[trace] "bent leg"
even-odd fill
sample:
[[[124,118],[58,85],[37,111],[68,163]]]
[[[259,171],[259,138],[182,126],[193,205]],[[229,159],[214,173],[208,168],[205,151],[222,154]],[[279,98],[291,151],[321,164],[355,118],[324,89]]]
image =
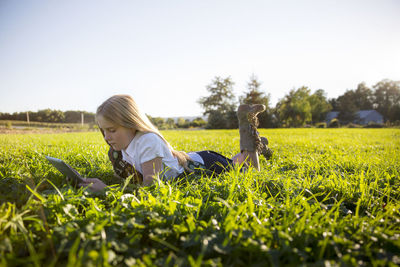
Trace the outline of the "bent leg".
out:
[[[240,144],[240,150],[242,155],[237,155],[235,160],[239,163],[243,163],[244,162],[248,165],[252,165],[255,169],[260,170],[258,152],[262,147],[262,143],[258,131],[257,132],[258,120],[257,115],[265,110],[265,106],[260,104],[250,105],[244,104],[239,106],[237,113],[238,120],[239,124]]]

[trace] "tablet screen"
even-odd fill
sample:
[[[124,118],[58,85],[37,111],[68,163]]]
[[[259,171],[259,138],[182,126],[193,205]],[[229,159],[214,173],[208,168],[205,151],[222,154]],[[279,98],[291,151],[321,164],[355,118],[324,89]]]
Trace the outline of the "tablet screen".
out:
[[[63,174],[74,181],[75,184],[80,183],[78,182],[83,182],[83,179],[79,173],[69,165],[63,161],[59,159],[47,156],[46,157],[52,165],[56,168]]]

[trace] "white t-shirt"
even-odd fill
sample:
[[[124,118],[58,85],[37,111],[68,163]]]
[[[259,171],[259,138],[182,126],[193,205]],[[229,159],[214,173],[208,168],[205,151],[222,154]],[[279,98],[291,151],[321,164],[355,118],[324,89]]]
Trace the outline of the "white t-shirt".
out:
[[[179,165],[177,158],[174,157],[166,143],[155,133],[145,133],[137,131],[135,136],[130,143],[126,149],[121,151],[124,160],[133,165],[138,172],[143,173],[141,165],[146,162],[154,159],[158,157],[162,158],[162,168],[161,178],[168,179],[174,178],[180,174],[184,171],[183,167]],[[196,152],[188,153],[188,154],[194,161],[198,161],[204,164],[204,163],[200,156]]]

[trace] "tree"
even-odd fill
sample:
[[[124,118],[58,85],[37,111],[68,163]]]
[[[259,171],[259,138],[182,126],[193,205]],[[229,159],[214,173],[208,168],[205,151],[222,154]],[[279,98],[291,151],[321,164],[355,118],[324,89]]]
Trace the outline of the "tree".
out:
[[[363,82],[357,85],[357,89],[353,90],[347,90],[344,94],[340,96],[335,100],[331,100],[330,102],[332,105],[334,110],[339,111],[338,119],[343,123],[350,123],[358,119],[357,111],[373,109],[374,104],[373,101],[374,98],[372,90],[366,86],[367,85]]]
[[[84,123],[95,123],[95,114],[90,112],[82,111],[69,111],[63,112],[59,110],[44,109],[37,112],[33,112],[29,111],[29,115],[30,121],[45,122],[69,123],[81,123],[81,114],[84,113]],[[5,113],[0,115],[0,119],[5,120],[17,120],[26,121],[26,116],[27,112],[16,112],[12,114]]]
[[[149,120],[158,128],[161,129],[165,129],[165,119],[161,117],[153,117]]]
[[[64,113],[65,117],[65,122],[70,123],[77,123],[81,122],[81,114],[79,112],[75,111],[67,111]]]
[[[332,109],[332,110],[337,111],[339,106],[338,101],[337,103],[337,98],[332,98],[328,100],[328,103],[331,105]]]
[[[180,116],[177,120],[177,123],[176,124],[178,128],[188,128],[189,126],[189,125],[188,121],[181,117]]]
[[[304,86],[296,90],[292,89],[281,101],[278,102],[277,106],[279,117],[284,124],[289,127],[295,127],[304,126],[306,122],[310,122],[312,118],[311,107],[309,100],[311,90]]]
[[[400,81],[394,81],[386,79],[379,82],[375,85],[373,87],[375,90],[374,94],[375,98],[375,103],[377,111],[378,111],[384,116],[386,120],[393,122],[400,119],[400,115],[398,111],[400,110]]]
[[[341,123],[350,123],[358,119],[357,114],[356,112],[360,109],[356,106],[355,97],[355,92],[352,90],[347,90],[343,95],[339,96],[337,100],[338,106],[338,112],[339,110],[338,118]]]
[[[356,107],[360,110],[368,110],[373,109],[373,101],[374,95],[373,97],[373,92],[370,88],[369,89],[363,81],[362,83],[358,84],[357,88],[354,92],[353,96],[353,100]]]
[[[272,114],[271,110],[269,106],[270,102],[270,94],[266,95],[265,93],[260,90],[261,82],[259,82],[256,76],[253,73],[250,80],[247,84],[247,91],[245,91],[244,95],[239,97],[240,104],[263,104],[267,107],[265,111],[258,115],[259,123],[259,127],[262,128],[273,127],[272,118]]]
[[[58,110],[45,109],[43,110],[39,110],[37,113],[37,121],[46,122],[63,122],[65,117],[63,112]]]
[[[309,101],[311,109],[312,121],[314,123],[320,122],[325,120],[326,115],[331,109],[332,111],[332,107],[327,100],[325,91],[323,89],[319,89],[315,92],[309,97]]]
[[[176,128],[175,121],[173,118],[168,118],[166,121],[166,125],[167,129],[172,129]]]
[[[215,77],[211,84],[207,86],[207,91],[210,91],[210,96],[200,98],[199,104],[203,106],[204,110],[204,115],[208,115],[214,111],[218,111],[225,114],[228,110],[232,110],[236,108],[235,99],[233,92],[233,86],[234,84],[230,77],[223,79],[220,77]]]
[[[260,90],[261,82],[259,82],[257,77],[253,74],[252,74],[250,78],[250,80],[247,84],[247,91],[243,96],[239,97],[239,100],[241,104],[260,104],[269,105],[270,97],[269,95],[264,95],[266,94]]]
[[[227,128],[225,118],[222,116],[221,115],[219,111],[210,111],[207,123],[205,127],[208,129],[222,129]]]
[[[207,123],[203,118],[199,117],[195,118],[191,123],[191,126],[196,127],[204,127]]]
[[[207,97],[203,97],[199,99],[198,103],[203,107],[204,111],[203,115],[208,115],[208,123],[207,128],[220,128],[218,129],[230,128],[234,126],[236,122],[232,122],[232,113],[236,111],[236,102],[235,97],[233,93],[233,82],[230,77],[223,79],[220,77],[215,77],[211,84],[207,85],[207,91],[211,94]],[[236,116],[234,121],[237,121]]]

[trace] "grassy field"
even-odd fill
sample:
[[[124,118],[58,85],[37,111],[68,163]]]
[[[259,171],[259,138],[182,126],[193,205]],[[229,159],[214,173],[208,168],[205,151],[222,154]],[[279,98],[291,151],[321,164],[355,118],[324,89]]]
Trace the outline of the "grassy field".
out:
[[[400,262],[400,129],[272,129],[259,131],[270,139],[270,147],[275,151],[271,162],[261,158],[262,171],[242,173],[236,169],[217,177],[193,176],[184,181],[160,182],[149,188],[142,188],[127,181],[115,179],[106,154],[107,148],[99,132],[54,134],[0,135],[0,266],[201,266],[299,266],[397,266]],[[164,131],[164,135],[177,150],[192,151],[210,149],[231,157],[238,152],[239,136],[237,131],[204,131]],[[112,186],[103,193],[95,194],[69,187],[62,176],[46,162],[44,155],[62,158],[86,177],[99,177]]]

